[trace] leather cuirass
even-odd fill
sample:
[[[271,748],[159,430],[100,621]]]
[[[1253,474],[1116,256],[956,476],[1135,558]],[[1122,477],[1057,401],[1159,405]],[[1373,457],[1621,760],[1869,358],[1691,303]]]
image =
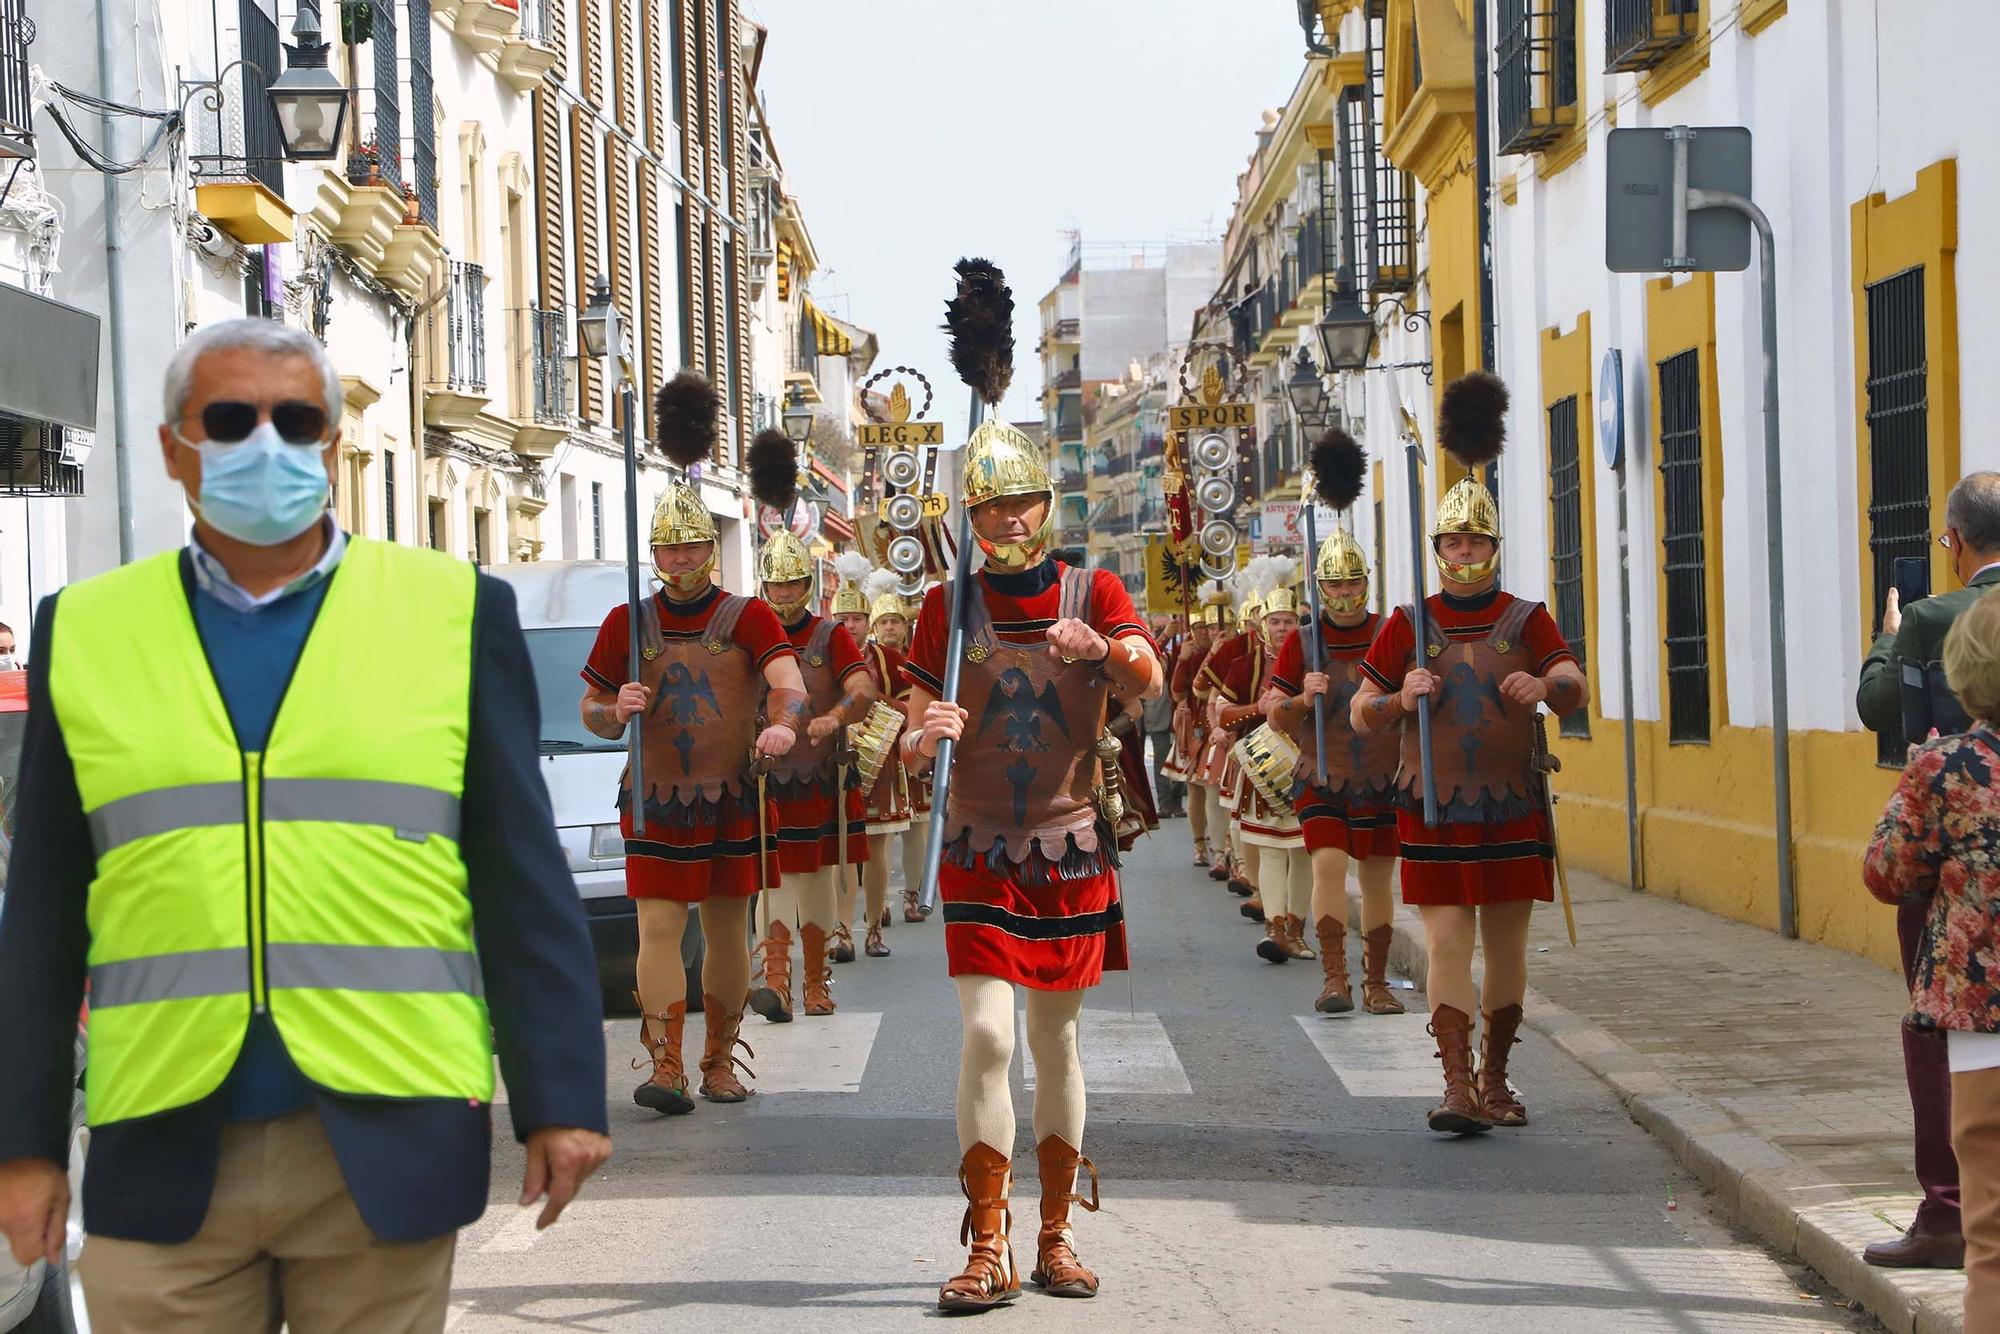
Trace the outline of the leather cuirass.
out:
[[[1542,604],[1516,598],[1482,640],[1449,641],[1431,616],[1425,615],[1417,650],[1406,667],[1423,666],[1441,679],[1432,703],[1434,781],[1439,805],[1453,819],[1497,821],[1525,814],[1531,800],[1535,708],[1510,701],[1501,693],[1500,684],[1514,672],[1534,670],[1523,636],[1528,619]],[[1421,798],[1419,730],[1413,722],[1404,729],[1401,741],[1401,790],[1411,798]]]
[[[707,626],[697,631],[662,630],[657,598],[647,598],[640,607],[641,680],[652,692],[652,702],[642,724],[643,759],[649,802],[686,804],[744,792],[763,683],[762,674],[732,637],[750,598],[723,594]]]
[[[841,700],[841,687],[832,658],[831,640],[838,623],[829,618],[818,618],[805,644],[799,650],[799,664],[807,695],[807,722],[832,711]],[[774,784],[833,778],[835,771],[835,758],[843,739],[840,729],[822,741],[811,742],[802,723],[792,750],[775,761],[769,773]],[[763,712],[763,701],[759,701],[759,712]]]

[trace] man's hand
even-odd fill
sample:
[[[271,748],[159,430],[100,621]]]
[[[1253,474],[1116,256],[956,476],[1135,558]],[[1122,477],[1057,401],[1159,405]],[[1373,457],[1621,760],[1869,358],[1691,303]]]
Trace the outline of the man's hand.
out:
[[[1532,708],[1543,702],[1548,696],[1548,685],[1543,679],[1523,671],[1516,671],[1504,679],[1499,686],[1504,697],[1516,703]]]
[[[536,1222],[537,1230],[551,1226],[577,1194],[585,1180],[611,1158],[612,1144],[608,1137],[589,1130],[563,1127],[546,1127],[532,1132],[526,1143],[526,1163],[520,1203],[524,1208],[545,1197],[547,1202]]]
[[[1045,632],[1053,652],[1066,662],[1078,661],[1095,663],[1104,660],[1110,652],[1110,642],[1085,622],[1074,618],[1065,618],[1058,621]]]
[[[616,720],[621,726],[626,724],[633,715],[644,712],[650,703],[651,691],[640,683],[627,683],[620,688],[612,711]]]
[[[1330,678],[1325,672],[1307,672],[1302,679],[1302,695],[1307,701],[1327,693],[1330,688]]]
[[[1899,590],[1892,586],[1887,593],[1881,620],[1881,629],[1883,633],[1893,635],[1899,632],[1902,616],[1901,617]]]
[[[23,1158],[0,1162],[0,1231],[7,1238],[14,1260],[25,1267],[40,1258],[54,1265],[63,1259],[70,1194],[66,1170],[45,1159]]]
[[[755,743],[757,755],[774,758],[788,754],[796,743],[797,735],[791,727],[783,724],[773,724],[765,728],[758,736]]]
[[[917,746],[919,753],[927,759],[935,759],[939,743],[946,738],[956,741],[961,737],[970,715],[968,710],[956,704],[933,699],[926,707],[921,726],[922,730]]]
[[[1419,699],[1436,694],[1440,683],[1436,675],[1423,668],[1411,668],[1406,674],[1398,695],[1403,710],[1407,715],[1416,713]]]
[[[807,726],[807,739],[814,744],[823,742],[836,733],[840,726],[839,720],[830,713],[813,718]]]

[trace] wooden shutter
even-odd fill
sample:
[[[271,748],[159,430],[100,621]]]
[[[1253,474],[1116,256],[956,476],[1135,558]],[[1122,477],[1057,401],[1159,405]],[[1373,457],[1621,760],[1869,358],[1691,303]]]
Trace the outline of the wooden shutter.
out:
[[[664,257],[660,180],[650,163],[640,163],[638,229],[641,275],[639,316],[643,329],[643,385],[650,391],[665,383],[667,376],[664,353],[666,328],[662,272]],[[648,439],[655,438],[651,392],[642,395]]]
[[[633,0],[609,0],[613,7],[612,22],[612,73],[616,122],[635,137],[640,131],[638,105],[637,68],[633,26]]]
[[[598,177],[598,142],[595,121],[586,108],[570,106],[572,228],[574,251],[575,308],[581,309],[589,298],[592,279],[601,267],[599,241],[600,207]],[[580,415],[592,421],[601,420],[603,381],[601,362],[587,357],[579,357]]]
[[[581,39],[579,45],[582,64],[582,86],[586,99],[598,107],[605,106],[605,77],[602,44],[601,9],[603,0],[577,0]]]
[[[683,171],[692,191],[701,191],[705,175],[704,156],[705,137],[698,110],[704,100],[698,95],[706,45],[700,36],[706,27],[701,14],[708,0],[666,0],[681,6],[683,40],[681,55],[686,110],[682,117]],[[686,367],[707,371],[705,294],[707,287],[700,204],[690,199],[685,204],[687,227],[681,260],[688,343],[682,350],[681,361]]]
[[[561,168],[562,119],[557,96],[546,83],[532,93],[535,125],[535,183],[538,236],[538,299],[544,310],[568,307],[567,274],[564,265],[564,203]]]
[[[556,53],[556,59],[552,68],[558,80],[568,72],[567,19],[568,0],[541,0],[546,28],[546,39]]]
[[[614,131],[605,131],[603,135],[608,191],[606,207],[609,224],[605,231],[605,245],[607,249],[607,271],[614,300],[627,319],[635,319],[639,313],[635,297],[630,243],[634,230],[630,167],[631,153],[625,142]]]
[[[728,0],[728,94],[732,105],[730,155],[733,185],[732,196],[726,203],[732,217],[746,223],[749,211],[748,164],[748,85],[734,33],[740,30],[739,0]],[[734,385],[738,452],[746,448],[751,412],[749,302],[749,236],[739,231],[734,238],[733,308],[728,314],[735,332],[734,341],[738,371]]]

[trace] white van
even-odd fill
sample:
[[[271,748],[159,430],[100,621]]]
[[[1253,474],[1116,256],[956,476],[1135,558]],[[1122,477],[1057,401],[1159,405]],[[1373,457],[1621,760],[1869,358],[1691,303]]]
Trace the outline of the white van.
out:
[[[541,720],[541,765],[562,843],[588,918],[607,1012],[630,1012],[637,953],[637,911],[625,892],[623,845],[615,804],[626,753],[625,743],[600,738],[582,726],[579,705],[584,683],[580,675],[607,612],[628,599],[627,566],[621,562],[591,560],[502,564],[485,571],[513,586],[538,688]],[[700,971],[704,950],[698,919],[691,915],[683,946],[683,960],[689,970],[689,1011],[700,1010]]]

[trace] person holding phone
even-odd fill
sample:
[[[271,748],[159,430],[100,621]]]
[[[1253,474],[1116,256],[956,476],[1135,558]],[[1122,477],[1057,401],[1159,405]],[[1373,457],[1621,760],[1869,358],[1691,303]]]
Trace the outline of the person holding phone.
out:
[[[1963,709],[1943,677],[1943,644],[1952,625],[1989,588],[2000,583],[2000,472],[1969,473],[1952,487],[1946,502],[1944,533],[1938,539],[1959,588],[1909,601],[1903,585],[1925,586],[1906,577],[1887,593],[1879,635],[1862,665],[1856,703],[1858,715],[1870,730],[1904,744],[1920,744],[1933,730],[1947,736],[1964,730]],[[1960,1219],[1958,1163],[1951,1146],[1950,1068],[1944,1043],[1933,1033],[1920,1032],[1905,1024],[1902,1031],[1906,1076],[1913,1108],[1916,1174],[1923,1197],[1910,1226],[1901,1237],[1867,1247],[1863,1257],[1876,1266],[1957,1268],[1963,1265],[1964,1245]],[[1906,980],[1912,983],[1928,914],[1928,900],[1898,904],[1898,938]]]

